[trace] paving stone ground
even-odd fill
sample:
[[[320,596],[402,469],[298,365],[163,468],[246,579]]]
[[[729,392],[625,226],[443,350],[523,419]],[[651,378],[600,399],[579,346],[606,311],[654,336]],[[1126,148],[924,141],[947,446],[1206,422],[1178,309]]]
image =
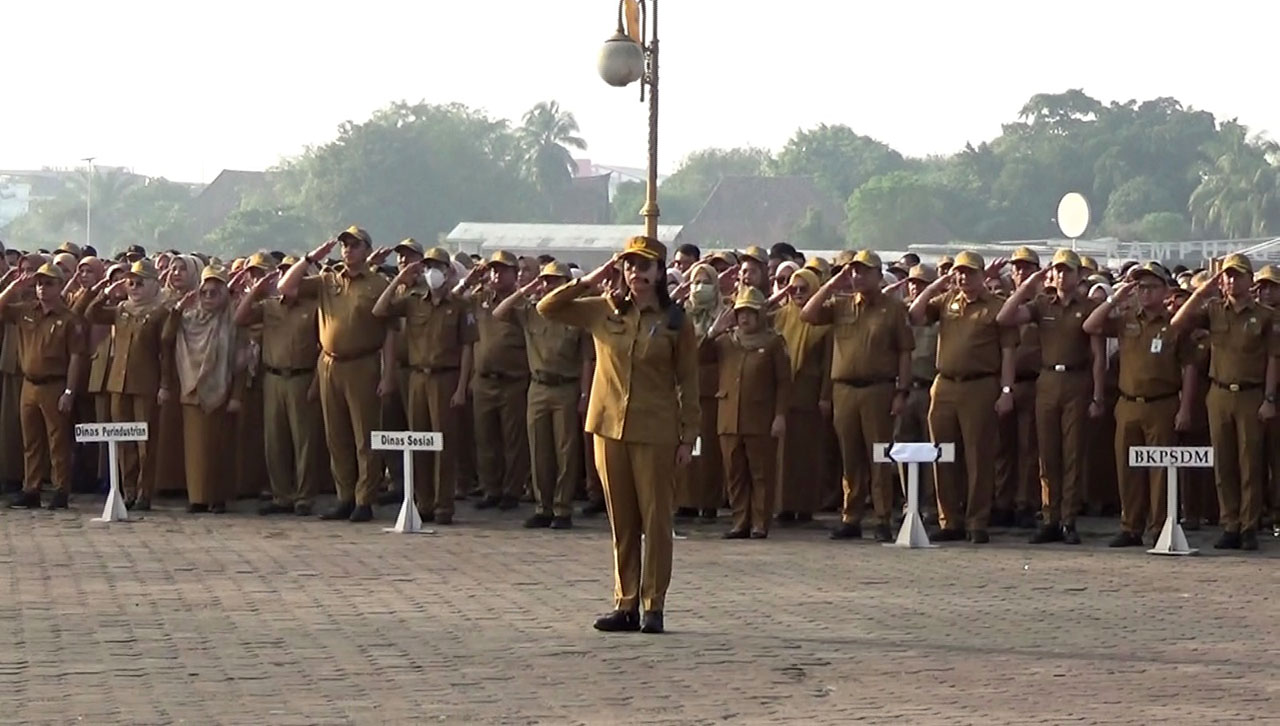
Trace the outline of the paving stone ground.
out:
[[[91,524],[102,500],[78,499],[72,512],[0,512],[0,722],[43,724],[344,724],[415,723],[686,724],[742,723],[1193,724],[1280,720],[1280,541],[1267,537],[1261,553],[1168,558],[1104,548],[1113,522],[1088,520],[1084,547],[1024,545],[1026,533],[997,533],[991,546],[954,545],[927,551],[901,551],[870,543],[829,542],[821,528],[778,530],[767,541],[720,541],[718,526],[692,525],[677,549],[666,636],[595,633],[590,620],[611,605],[610,555],[605,519],[580,520],[573,532],[523,530],[519,521],[530,512],[478,513],[461,505],[458,524],[430,537],[382,534],[395,510],[370,525],[255,516],[248,501],[228,515],[186,515],[175,500],[129,524]],[[1191,533],[1193,543],[1206,547],[1216,532]]]

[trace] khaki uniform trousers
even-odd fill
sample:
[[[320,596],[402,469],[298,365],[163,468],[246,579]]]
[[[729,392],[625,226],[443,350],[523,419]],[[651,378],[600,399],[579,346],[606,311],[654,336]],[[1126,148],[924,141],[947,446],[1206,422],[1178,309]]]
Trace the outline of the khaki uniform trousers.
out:
[[[928,388],[914,385],[909,394],[902,414],[894,422],[893,442],[929,442],[928,415],[930,403],[930,392]],[[918,498],[922,515],[936,514],[936,495],[933,466],[919,466]],[[904,464],[899,467],[899,479],[905,501],[909,465]]]
[[[1115,462],[1116,423],[1115,410],[1117,394],[1112,390],[1107,392],[1103,415],[1089,424],[1085,438],[1088,457],[1085,467],[1085,500],[1090,514],[1097,515],[1102,514],[1113,515],[1120,510],[1118,471]]]
[[[1013,385],[1014,410],[1009,415],[997,418],[999,445],[995,461],[995,490],[993,496],[993,508],[1005,511],[1039,510],[1041,506],[1041,482],[1038,450],[1036,412],[1037,381],[1022,381]]]
[[[725,478],[729,504],[733,514],[733,530],[768,532],[773,512],[772,507],[776,496],[775,485],[778,441],[770,436],[721,434],[718,438],[725,470]]]
[[[72,491],[97,493],[99,451],[105,446],[94,443],[77,443],[73,441],[73,458]],[[95,395],[81,394],[75,397],[71,414],[72,430],[77,423],[90,423],[98,421],[95,408]]]
[[[1195,529],[1206,520],[1217,522],[1218,498],[1213,469],[1194,467],[1179,470],[1179,499],[1184,526]],[[1176,432],[1178,446],[1212,446],[1206,400],[1210,383],[1206,376],[1202,381],[1203,388],[1197,389],[1200,399],[1193,409],[1190,431]]]
[[[1269,512],[1273,525],[1280,526],[1280,417],[1267,423],[1267,443],[1269,478]]]
[[[158,447],[150,441],[138,442],[121,442],[118,446],[118,454],[121,471],[121,489],[127,499],[150,500],[155,490]],[[111,423],[148,422],[150,432],[155,432],[159,409],[155,394],[139,395],[111,393]],[[221,456],[227,455],[225,449]]]
[[[953,464],[935,463],[935,473],[940,525],[947,529],[984,530],[988,527],[993,496],[994,460],[997,447],[997,415],[994,408],[1000,389],[998,377],[992,376],[966,381],[955,381],[939,376],[932,387],[932,401],[929,413],[930,433],[935,444],[955,443],[958,461]]]
[[[237,458],[232,488],[232,497],[257,497],[270,487],[270,476],[266,459],[264,427],[265,413],[264,372],[260,366],[241,394],[241,409],[235,417]]]
[[[462,412],[462,421],[467,424],[460,427],[458,437],[460,445],[456,450],[457,458],[457,479],[456,490],[462,493],[462,499],[472,493],[483,493],[480,488],[479,481],[474,420],[474,394],[469,385],[467,402]]]
[[[234,463],[226,454],[235,441],[234,417],[226,411],[225,405],[209,413],[197,405],[182,404],[182,411],[187,495],[189,503],[207,505],[224,503],[236,497],[235,486],[230,477]]]
[[[443,449],[439,452],[414,452],[414,498],[420,514],[449,515],[454,514],[457,479],[457,467],[463,439],[460,432],[469,427],[462,408],[452,408],[450,401],[458,386],[461,371],[454,369],[427,372],[418,370],[410,371],[407,387],[407,411],[409,428],[414,431],[442,433]]]
[[[1264,445],[1264,423],[1258,419],[1258,411],[1265,399],[1262,388],[1232,392],[1212,383],[1208,392],[1207,403],[1210,435],[1214,451],[1214,471],[1219,503],[1219,521],[1225,532],[1238,532],[1242,530],[1256,530],[1262,515],[1263,497],[1267,473]]]
[[[815,406],[789,409],[786,415],[786,431],[780,446],[777,482],[777,509],[782,512],[811,515],[820,508],[820,488],[825,475],[826,455],[824,448],[827,440],[821,434],[827,424],[819,409]]]
[[[401,365],[396,372],[397,390],[394,395],[384,396],[380,401],[380,424],[383,430],[392,431],[401,431],[409,428],[408,415],[408,403],[410,380],[410,369]],[[404,482],[403,459],[401,455],[384,455],[384,463],[391,490],[401,492]],[[415,467],[415,479],[418,473]],[[382,489],[381,481],[378,490]]]
[[[162,492],[185,492],[186,459],[184,448],[184,419],[183,406],[175,394],[165,405],[157,405],[156,414],[158,423],[155,431],[151,433],[155,454],[155,476],[156,488]]]
[[[1092,377],[1090,371],[1049,371],[1042,372],[1036,384],[1035,397],[1035,426],[1037,438],[1041,487],[1042,525],[1074,525],[1084,499],[1084,473],[1089,406],[1092,400]]]
[[[21,398],[25,380],[20,374],[0,374],[0,481],[17,485],[25,479],[23,452],[24,448],[23,429],[21,419]]]
[[[25,381],[21,392],[20,413],[23,438],[24,491],[37,492],[42,482],[50,477],[55,487],[61,492],[70,494],[73,469],[73,425],[70,413],[63,413],[58,410],[58,401],[67,384],[63,378],[43,383]]]
[[[321,407],[335,489],[340,502],[363,506],[372,506],[376,487],[382,475],[381,457],[372,447],[371,434],[379,420],[380,406],[377,390],[380,374],[380,360],[377,352],[358,358],[339,361],[327,355],[321,355],[317,369]]]
[[[725,501],[726,492],[724,467],[721,448],[718,444],[718,399],[713,396],[700,396],[701,416],[700,428],[701,444],[698,455],[694,457],[690,465],[676,472],[676,505],[680,507],[702,510],[718,510]]]
[[[529,387],[527,421],[532,467],[532,482],[538,513],[556,516],[571,516],[574,496],[581,478],[581,426],[577,410],[580,393],[579,381],[573,380],[551,386],[534,380]]]
[[[263,378],[263,445],[273,501],[286,506],[309,502],[320,489],[323,460],[324,439],[322,411],[319,402],[308,400],[308,393],[313,381],[314,373],[284,376],[266,372]]]
[[[527,399],[529,380],[522,378],[485,377],[477,374],[473,381],[475,438],[477,470],[481,487],[487,496],[520,499],[529,485],[530,465],[527,422]]]
[[[1122,511],[1121,518],[1122,529],[1127,533],[1139,535],[1157,533],[1162,526],[1166,515],[1167,497],[1165,468],[1129,468],[1128,463],[1128,450],[1135,446],[1174,446],[1177,440],[1174,423],[1179,405],[1178,396],[1173,396],[1160,400],[1143,402],[1131,401],[1121,397],[1115,408],[1116,427],[1115,456]]]
[[[596,466],[594,455],[594,436],[588,432],[582,431],[582,437],[583,467],[584,474],[583,481],[584,495],[589,502],[604,502],[603,488],[599,473]],[[583,412],[579,410],[580,418]],[[677,473],[677,482],[680,477]]]
[[[868,386],[855,386],[836,381],[833,387],[833,419],[843,464],[843,501],[841,518],[844,523],[861,524],[869,490],[877,524],[891,525],[895,481],[895,473],[892,465],[872,463],[875,444],[892,442],[894,426],[891,412],[895,389],[893,382],[876,383]]]
[[[633,611],[640,605],[647,611],[663,611],[672,571],[672,548],[673,486],[676,444],[632,443],[596,436],[594,440],[597,468],[601,475],[610,523],[614,557],[615,609]]]

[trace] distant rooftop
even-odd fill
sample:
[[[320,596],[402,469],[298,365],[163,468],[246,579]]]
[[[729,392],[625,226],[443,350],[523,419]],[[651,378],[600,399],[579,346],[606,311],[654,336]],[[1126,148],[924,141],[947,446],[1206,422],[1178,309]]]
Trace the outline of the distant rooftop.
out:
[[[621,250],[630,237],[643,234],[644,230],[642,225],[600,225],[525,223],[480,223],[464,222],[457,225],[445,238],[446,245],[467,253],[485,255],[497,250],[506,250],[515,254],[532,256],[548,254],[584,265],[601,264],[615,252]],[[676,225],[660,225],[658,229],[659,240],[671,247],[682,226]]]

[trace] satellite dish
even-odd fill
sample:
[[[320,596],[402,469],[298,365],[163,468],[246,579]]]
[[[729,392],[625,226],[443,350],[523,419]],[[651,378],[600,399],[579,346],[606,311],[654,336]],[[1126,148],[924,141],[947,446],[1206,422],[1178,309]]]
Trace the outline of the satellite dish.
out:
[[[1072,192],[1063,196],[1059,203],[1057,211],[1057,221],[1059,229],[1066,238],[1074,240],[1079,239],[1087,230],[1090,220],[1090,210],[1088,202],[1082,194],[1076,192]]]

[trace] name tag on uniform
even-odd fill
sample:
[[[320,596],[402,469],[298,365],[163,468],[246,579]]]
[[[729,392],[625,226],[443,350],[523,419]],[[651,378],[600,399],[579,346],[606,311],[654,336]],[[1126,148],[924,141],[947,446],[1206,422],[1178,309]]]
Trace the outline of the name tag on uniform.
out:
[[[1163,346],[1163,342],[1161,338],[1153,338],[1151,342],[1150,351],[1153,354],[1161,354]]]
[[[953,312],[959,312],[961,309],[961,304],[957,301],[953,301],[950,305],[950,310]]]

